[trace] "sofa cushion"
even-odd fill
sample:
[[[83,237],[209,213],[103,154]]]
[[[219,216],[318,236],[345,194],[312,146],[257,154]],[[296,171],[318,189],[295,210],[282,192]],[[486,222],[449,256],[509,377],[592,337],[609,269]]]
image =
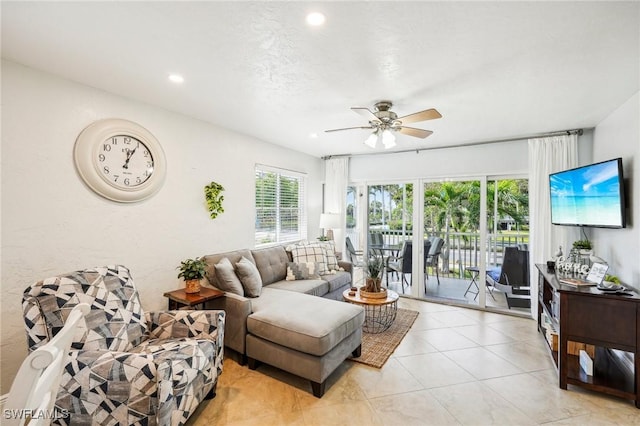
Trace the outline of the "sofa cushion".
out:
[[[316,245],[296,245],[291,247],[291,250],[293,261],[297,263],[310,262],[315,262],[318,266],[318,273],[321,275],[328,272],[327,264],[327,260],[324,248]]]
[[[351,283],[351,273],[343,271],[339,271],[334,274],[330,274],[322,275],[320,278],[328,282],[328,292],[332,292],[342,287]]]
[[[253,313],[247,318],[247,330],[253,335],[280,345],[302,352],[318,356],[324,355],[359,328],[361,328],[364,321],[364,311],[362,307],[346,303],[273,288],[269,287],[264,288],[261,297],[252,301]]]
[[[318,246],[324,249],[327,262],[327,269],[330,271],[339,270],[338,260],[335,253],[335,241],[319,241],[317,242],[311,242],[306,245],[313,246]]]
[[[308,280],[287,281],[285,280],[270,284],[268,288],[278,289],[297,292],[321,297],[329,292],[329,284],[324,279],[310,279]]]
[[[228,258],[232,265],[234,265],[243,257],[247,258],[255,264],[253,256],[250,250],[246,249],[247,250],[239,250],[216,254],[203,256],[202,259],[207,263],[206,272],[206,276],[210,284],[216,288],[220,288],[218,282],[215,271],[215,265],[224,257]]]
[[[289,281],[301,280],[312,279],[318,279],[320,278],[317,272],[317,267],[316,263],[312,262],[305,262],[301,263],[289,262],[287,267],[287,271],[286,280]]]
[[[244,297],[244,288],[234,269],[234,268],[229,259],[225,257],[220,260],[215,266],[215,272],[218,283],[218,288],[224,291],[227,291]]]
[[[277,281],[284,280],[287,273],[287,266],[289,259],[283,246],[275,246],[273,247],[265,248],[252,251],[253,258],[258,269],[264,286]]]
[[[256,266],[251,261],[244,257],[236,264],[237,273],[244,290],[245,296],[250,297],[260,297],[262,286],[262,282],[260,274]]]

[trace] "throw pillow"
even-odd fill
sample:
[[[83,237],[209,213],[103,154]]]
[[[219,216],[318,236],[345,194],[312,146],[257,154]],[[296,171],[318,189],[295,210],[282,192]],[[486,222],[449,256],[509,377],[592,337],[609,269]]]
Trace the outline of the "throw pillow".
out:
[[[316,271],[317,267],[314,262],[309,262],[299,263],[292,262],[288,263],[286,279],[288,281],[300,280],[311,279],[319,279],[319,276]]]
[[[325,255],[327,259],[327,267],[328,271],[335,271],[339,270],[338,260],[335,254],[335,241],[320,241],[318,242],[314,242],[307,244],[309,245],[322,247],[325,251]]]
[[[224,257],[215,266],[215,274],[218,282],[218,286],[221,290],[237,294],[237,295],[244,296],[244,291],[242,283],[236,274],[233,266],[228,258]]]
[[[236,264],[237,274],[242,284],[244,291],[245,297],[260,297],[262,286],[262,282],[260,274],[256,266],[251,261],[244,257],[242,257],[240,261]]]
[[[317,245],[299,245],[292,247],[291,253],[293,261],[296,263],[303,263],[312,262],[317,264],[317,273],[321,275],[328,273],[327,265],[326,252],[324,248]]]

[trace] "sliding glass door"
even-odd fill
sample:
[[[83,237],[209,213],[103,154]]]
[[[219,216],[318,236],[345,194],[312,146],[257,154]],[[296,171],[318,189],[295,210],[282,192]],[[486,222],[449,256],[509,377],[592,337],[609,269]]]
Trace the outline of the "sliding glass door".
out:
[[[506,278],[501,275],[505,249],[509,247],[528,250],[528,180],[520,178],[492,178],[480,177],[475,179],[417,180],[411,182],[371,184],[350,187],[347,194],[347,233],[358,248],[365,251],[365,257],[372,255],[383,256],[388,267],[383,280],[386,285],[402,294],[450,303],[516,311],[527,311],[527,307],[512,306],[508,301],[513,289],[502,285]],[[403,248],[408,241],[412,247],[410,257],[403,253]],[[420,192],[414,193],[414,188],[421,188]]]
[[[429,251],[425,258],[425,298],[468,304],[478,304],[480,293],[480,284],[477,277],[480,265],[480,211],[481,201],[479,180],[452,180],[443,182],[425,182],[422,186],[424,193],[424,237],[429,243]]]
[[[529,274],[528,265],[521,262],[514,263],[513,259],[522,258],[514,255],[504,256],[508,250],[518,250],[518,254],[528,260],[529,226],[528,180],[520,178],[496,178],[488,180],[486,201],[487,205],[487,270],[490,294],[487,298],[487,306],[501,310],[524,312],[529,312],[531,300],[528,293],[529,281]]]

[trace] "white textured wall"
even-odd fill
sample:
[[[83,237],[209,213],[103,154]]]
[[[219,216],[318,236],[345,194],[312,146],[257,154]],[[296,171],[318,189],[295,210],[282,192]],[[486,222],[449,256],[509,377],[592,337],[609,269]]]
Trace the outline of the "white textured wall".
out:
[[[143,307],[148,310],[167,307],[162,293],[184,285],[176,277],[176,267],[182,259],[233,249],[252,247],[254,239],[254,166],[256,162],[308,173],[309,225],[310,238],[317,236],[321,199],[322,160],[269,144],[190,118],[126,99],[4,61],[2,65],[2,228],[1,313],[2,325],[0,339],[2,381],[0,395],[7,392],[17,369],[26,353],[26,341],[20,304],[23,289],[36,280],[58,273],[111,263],[120,263],[129,267],[140,291]],[[111,202],[98,196],[86,187],[77,175],[72,158],[74,142],[80,131],[91,122],[103,118],[125,118],[143,125],[158,138],[167,156],[168,170],[164,186],[154,197],[141,203],[128,205]],[[211,221],[204,201],[203,186],[213,180],[225,186],[225,213]]]
[[[596,127],[594,132],[593,161],[597,162],[619,157],[623,157],[623,166],[625,177],[626,191],[628,195],[627,228],[623,229],[601,229],[595,228],[591,230],[595,253],[609,262],[611,273],[619,276],[623,282],[640,289],[640,140],[640,91],[600,123]]]

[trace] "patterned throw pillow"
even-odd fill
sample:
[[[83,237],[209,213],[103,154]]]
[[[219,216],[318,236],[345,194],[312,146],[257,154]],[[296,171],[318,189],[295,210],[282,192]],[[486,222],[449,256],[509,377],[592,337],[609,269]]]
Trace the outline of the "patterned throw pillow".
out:
[[[317,245],[308,245],[301,245],[293,246],[291,250],[293,262],[300,264],[310,262],[316,263],[317,267],[317,273],[321,275],[328,273],[326,251],[324,248]]]
[[[240,261],[236,263],[237,273],[244,289],[244,293],[246,297],[260,297],[262,286],[262,279],[256,266],[249,260],[243,256]]]
[[[308,245],[315,246],[319,246],[325,250],[325,255],[327,259],[327,267],[328,271],[335,271],[339,270],[338,260],[335,254],[335,242],[330,240],[328,241],[320,241],[316,242],[308,243]]]
[[[316,271],[318,266],[313,262],[308,262],[300,263],[290,262],[288,263],[286,279],[288,281],[300,280],[313,279],[318,279],[320,278]]]
[[[242,283],[236,274],[233,266],[228,258],[224,257],[215,265],[215,273],[219,288],[224,291],[234,293],[241,296],[244,296],[244,291]]]

